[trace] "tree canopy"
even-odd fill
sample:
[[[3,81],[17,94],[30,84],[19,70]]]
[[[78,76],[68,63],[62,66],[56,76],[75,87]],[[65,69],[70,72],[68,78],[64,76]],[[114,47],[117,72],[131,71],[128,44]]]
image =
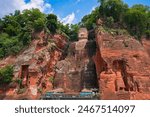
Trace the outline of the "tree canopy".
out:
[[[84,16],[81,21],[79,25],[82,27],[85,27],[89,30],[94,29],[96,25],[96,21],[99,17],[99,8],[97,7],[98,8],[94,8],[96,9],[92,11],[91,14],[87,15]]]
[[[149,6],[145,6],[141,4],[136,4],[129,8],[127,4],[122,1],[124,0],[98,0],[98,1],[100,4],[100,6],[98,7],[90,13],[90,14],[83,17],[80,23],[81,24],[87,28],[89,30],[94,29],[95,26],[94,25],[99,18],[101,18],[103,22],[103,26],[105,27],[122,29],[126,29],[130,34],[134,36],[138,39],[140,40],[142,36],[146,36],[148,39],[150,36],[150,8]]]
[[[145,37],[150,38],[150,7],[139,4],[128,7],[129,6],[122,1],[124,0],[97,0],[100,4],[100,6],[95,8],[90,14],[84,16],[81,21],[80,23],[76,24],[69,25],[69,24],[64,25],[64,24],[60,22],[55,14],[46,14],[42,13],[39,9],[35,9],[25,10],[21,12],[17,10],[12,14],[7,15],[4,17],[0,19],[0,58],[7,57],[5,56],[11,55],[15,55],[20,52],[20,50],[29,45],[30,43],[33,39],[33,34],[38,32],[45,31],[49,34],[53,34],[61,32],[63,34],[71,40],[69,41],[74,41],[78,40],[78,31],[80,27],[86,27],[89,31],[93,33],[93,30],[97,27],[96,23],[99,18],[102,20],[104,28],[105,27],[115,29],[126,29],[130,34],[134,36],[138,39],[141,39],[142,36],[147,36]]]
[[[47,25],[48,29],[52,32],[50,33],[54,33],[52,34],[56,33],[56,31],[58,28],[58,23],[57,16],[53,14],[49,14],[47,17]]]
[[[150,19],[149,15],[150,11],[148,7],[147,6],[139,5],[135,5],[133,6],[127,10],[127,11],[124,16],[124,21],[127,27],[127,28],[132,35],[136,35],[139,40],[143,34],[148,30],[150,30],[150,26],[149,25]]]
[[[70,26],[64,25],[60,22],[58,21],[57,16],[53,14],[49,14],[47,15],[39,11],[41,10],[37,9],[31,9],[29,10],[25,10],[22,12],[21,12],[17,10],[14,13],[14,14],[7,15],[1,19],[0,20],[0,58],[7,57],[5,56],[12,55],[16,55],[22,49],[30,44],[30,43],[33,39],[32,35],[35,33],[40,32],[43,30],[50,34],[54,34],[57,33],[57,30],[60,30],[66,34],[66,35],[71,36],[74,38],[76,38],[74,34],[78,33],[77,32],[76,26],[71,28]],[[74,31],[75,31],[75,33],[71,32]]]

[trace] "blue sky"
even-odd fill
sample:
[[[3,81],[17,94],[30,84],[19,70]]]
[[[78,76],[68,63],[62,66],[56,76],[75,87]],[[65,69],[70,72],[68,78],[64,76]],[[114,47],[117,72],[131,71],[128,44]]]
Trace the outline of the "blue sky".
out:
[[[135,4],[143,4],[149,6],[150,6],[150,0],[122,0],[130,6],[131,6]]]
[[[91,12],[93,8],[96,8],[94,7],[98,6],[97,0],[88,0],[88,3],[87,0],[79,0],[81,1],[75,0],[60,0],[62,1],[58,0],[50,0],[50,2],[51,4],[54,9],[53,13],[54,11],[54,13],[60,15],[58,16],[62,18],[68,15],[69,14],[75,14],[75,17],[73,23],[77,23],[83,16]]]
[[[58,17],[63,18],[67,17],[69,15],[74,14],[75,16],[75,17],[72,23],[76,23],[80,21],[83,16],[90,13],[95,7],[99,5],[99,3],[97,3],[97,0],[45,0],[45,2],[47,2],[51,4],[53,11],[54,14],[58,15]],[[139,4],[139,3],[141,4],[150,5],[150,0],[124,0],[125,4],[126,3],[130,6],[132,6],[134,4]],[[28,0],[26,1],[31,1],[29,0]]]
[[[67,23],[76,23],[80,21],[83,16],[90,13],[95,7],[99,5],[97,2],[97,0],[11,0],[11,3],[10,0],[0,0],[0,5],[3,5],[1,6],[0,7],[0,17],[2,17],[7,14],[14,11],[15,10],[19,9],[20,10],[34,8],[39,8],[42,12],[49,13],[53,13],[57,15],[62,22]],[[150,0],[124,0],[124,2],[131,6],[134,4],[142,4],[150,6]]]

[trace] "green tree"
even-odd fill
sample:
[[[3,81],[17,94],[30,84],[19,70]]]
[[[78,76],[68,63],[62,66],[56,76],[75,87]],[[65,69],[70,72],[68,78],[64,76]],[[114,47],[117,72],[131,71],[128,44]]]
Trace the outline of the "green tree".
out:
[[[19,10],[15,10],[14,16],[18,16],[21,15],[21,11]]]
[[[113,17],[107,17],[106,22],[106,26],[111,28],[114,23],[114,21]]]
[[[31,40],[31,33],[29,32],[24,32],[21,37],[23,38],[21,38],[23,45],[27,45],[30,44]]]
[[[104,17],[105,17],[105,10],[104,12],[105,2],[108,0],[98,0],[98,1],[100,4],[99,11],[101,16]]]
[[[37,18],[39,19],[35,20],[34,25],[33,23],[34,31],[38,32],[42,31],[45,27],[45,22],[46,22],[44,18]]]
[[[0,18],[0,33],[3,31],[4,23]]]
[[[69,24],[65,24],[64,26],[64,24],[59,22],[58,25],[59,30],[64,33],[68,36],[70,35],[70,30],[71,32]]]
[[[77,41],[78,39],[78,34],[79,28],[78,24],[71,24],[70,29],[71,30],[70,33],[70,41]]]
[[[12,81],[13,75],[13,67],[11,66],[7,66],[5,67],[0,69],[0,84],[8,84]]]
[[[128,5],[126,4],[121,0],[108,0],[103,3],[104,4],[103,7],[104,15],[107,17],[113,17],[114,21],[117,22],[121,21],[122,18],[124,13],[125,13],[128,8]]]
[[[58,30],[58,25],[57,16],[53,14],[49,14],[47,17],[47,27],[52,34],[56,33],[57,28]]]
[[[150,39],[150,8],[149,6],[146,12],[147,12],[147,21],[145,35],[146,33],[146,38],[149,39]]]
[[[25,10],[21,13],[20,11],[15,11],[15,13],[13,14],[7,15],[1,19],[0,20],[0,58],[2,58],[11,55],[15,55],[23,48],[28,45],[29,45],[32,40],[32,39],[31,35],[36,32],[38,31],[42,31],[45,28],[46,16],[45,14],[41,13],[39,9],[33,9],[29,10]]]
[[[137,36],[137,37],[139,40],[144,33],[147,27],[149,20],[148,22],[148,17],[147,13],[150,11],[145,10],[148,8],[142,5],[135,5],[129,9],[128,10],[125,14],[124,19],[124,21],[131,35]]]
[[[6,33],[2,33],[1,35],[0,33],[0,58],[2,58],[9,55],[14,55],[19,52],[20,49],[18,44],[19,42],[18,43],[18,38],[16,37],[11,37],[7,34]]]
[[[7,16],[6,16],[3,18],[4,22],[4,27],[3,28],[4,32],[5,32],[11,36],[17,36],[18,33],[20,33],[21,28],[20,24],[16,21],[15,16],[11,15]]]
[[[97,8],[99,7],[95,8],[95,10],[93,10],[91,14],[87,15],[85,15],[82,19],[80,23],[81,28],[82,26],[87,28],[89,30],[94,29],[96,25],[96,21],[99,17],[99,8]]]

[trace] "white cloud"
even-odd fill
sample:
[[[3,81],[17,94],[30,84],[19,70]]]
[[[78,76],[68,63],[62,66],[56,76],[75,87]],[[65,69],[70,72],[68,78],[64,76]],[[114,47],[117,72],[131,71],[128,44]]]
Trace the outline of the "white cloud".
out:
[[[72,24],[75,19],[75,13],[72,13],[70,14],[61,20],[61,22],[63,22],[65,24]]]
[[[76,0],[75,4],[76,3],[77,4],[82,0]]]
[[[95,8],[98,6],[93,6],[91,10],[91,13],[94,9],[95,11]]]
[[[96,7],[94,7],[96,6],[92,7],[92,11],[95,10]]]
[[[21,11],[25,9],[37,8],[40,9],[41,12],[51,13],[52,11],[51,4],[43,2],[45,1],[43,0],[32,0],[28,3],[25,3],[24,0],[10,0],[12,1],[8,0],[0,0],[1,7],[0,8],[0,17],[4,17],[3,16],[8,14],[11,13],[12,13],[16,10],[21,10]]]

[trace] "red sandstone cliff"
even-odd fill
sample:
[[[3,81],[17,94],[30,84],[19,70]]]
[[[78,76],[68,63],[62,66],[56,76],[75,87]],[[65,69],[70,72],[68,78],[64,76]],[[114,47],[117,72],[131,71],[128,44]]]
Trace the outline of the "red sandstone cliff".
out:
[[[97,35],[96,39],[97,45],[98,46],[96,54],[94,58],[96,64],[97,72],[99,78],[99,82],[101,97],[101,99],[150,99],[150,58],[149,53],[150,45],[149,47],[150,42],[149,41],[145,41],[144,40],[143,45],[139,42],[131,37],[124,36],[124,35],[119,36],[114,36],[106,33],[100,32]]]
[[[55,74],[55,66],[57,62],[58,61],[62,58],[63,50],[65,47],[67,43],[66,44],[66,39],[64,36],[60,35],[49,36],[48,40],[45,40],[45,36],[44,32],[42,32],[36,36],[39,39],[35,39],[31,42],[30,46],[20,53],[19,55],[15,56],[8,57],[0,61],[0,66],[1,68],[7,65],[13,65],[14,67],[14,76],[13,81],[14,82],[10,83],[14,85],[8,85],[7,88],[0,88],[1,92],[1,98],[4,99],[38,99],[41,94],[52,89],[53,89],[53,82]],[[21,81],[20,82],[20,83],[17,82]]]
[[[14,57],[10,56],[0,61],[0,68],[10,64],[14,66],[14,82],[5,88],[0,87],[1,99],[39,99],[39,96],[46,92],[54,89],[61,88],[67,93],[73,92],[78,93],[85,88],[89,89],[94,88],[99,88],[100,99],[150,99],[150,41],[146,40],[143,40],[142,44],[136,40],[129,36],[123,35],[112,35],[102,31],[96,33],[96,41],[87,41],[88,35],[86,30],[81,31],[81,38],[79,33],[80,40],[70,44],[67,52],[63,49],[67,47],[66,38],[60,35],[49,36],[49,40],[45,40],[45,35],[42,31],[38,36],[41,38],[33,40],[29,47],[23,51],[18,55]],[[21,84],[19,84],[15,81],[21,81]],[[62,53],[68,52],[67,56]]]
[[[145,49],[148,53],[150,57],[150,39],[148,40],[144,39],[143,38],[142,43]]]

